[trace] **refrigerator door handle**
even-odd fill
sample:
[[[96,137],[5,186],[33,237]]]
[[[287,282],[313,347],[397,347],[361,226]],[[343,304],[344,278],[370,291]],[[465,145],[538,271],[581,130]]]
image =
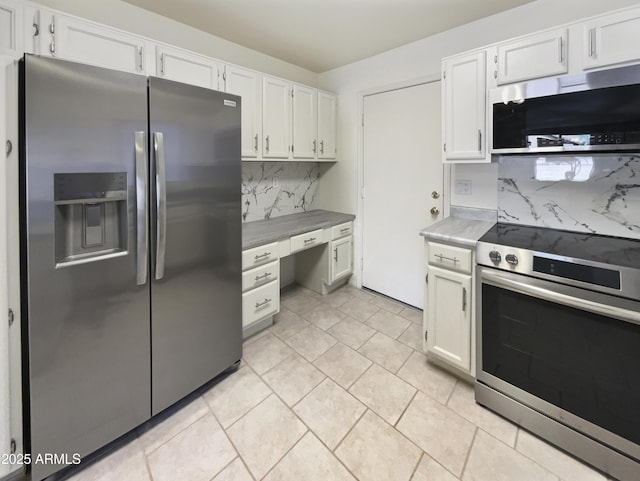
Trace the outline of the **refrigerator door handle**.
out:
[[[148,197],[147,184],[148,175],[147,170],[148,165],[147,158],[146,135],[145,131],[135,131],[136,192],[136,214],[137,218],[136,243],[136,281],[137,285],[143,285],[147,283],[148,267],[147,261],[148,257],[148,206],[147,201]]]
[[[154,141],[154,147],[156,167],[155,169],[156,193],[156,250],[155,279],[159,280],[164,277],[166,242],[166,184],[165,161],[165,155],[163,133],[159,132],[153,133]]]

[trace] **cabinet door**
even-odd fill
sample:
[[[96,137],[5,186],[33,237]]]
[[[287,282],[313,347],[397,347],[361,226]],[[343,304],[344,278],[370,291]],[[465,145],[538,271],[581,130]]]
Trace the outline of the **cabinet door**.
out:
[[[188,84],[217,90],[219,85],[219,67],[218,63],[207,57],[183,50],[164,46],[156,46],[156,74],[160,77]]]
[[[560,29],[535,35],[519,40],[502,44],[497,46],[497,54],[494,58],[495,69],[494,76],[496,76],[498,85],[565,73],[568,71],[567,52],[567,29]]]
[[[263,79],[263,135],[264,139],[263,148],[263,157],[268,158],[289,158],[290,148],[291,90],[291,83],[280,79],[264,76]]]
[[[50,25],[41,25],[41,32],[44,27],[50,39],[49,49],[52,56],[83,63],[134,73],[146,73],[144,58],[145,40],[139,37],[106,27],[56,14],[51,17]]]
[[[640,42],[640,9],[630,10],[600,17],[584,24],[584,43],[583,64],[585,69],[600,67],[620,63],[640,60],[640,50],[638,46]]]
[[[490,161],[490,156],[485,156],[486,134],[486,63],[486,52],[481,52],[470,54],[444,60],[443,65],[444,70],[442,88],[443,101],[442,105],[444,161]]]
[[[335,95],[325,92],[318,92],[318,140],[317,155],[318,159],[336,159],[337,103],[337,99]]]
[[[316,111],[317,103],[317,91],[312,88],[296,84],[293,84],[293,108],[292,131],[293,139],[292,144],[293,158],[298,159],[314,159],[316,155],[317,145],[316,141],[317,127],[317,115]]]
[[[24,3],[5,0],[0,0],[0,54],[9,55],[15,57],[22,55],[23,23],[22,16],[23,18]]]
[[[331,242],[330,281],[332,283],[341,278],[352,273],[353,269],[353,243],[352,236],[348,236]]]
[[[262,140],[261,131],[261,76],[256,72],[229,65],[227,65],[225,78],[226,80],[226,92],[238,95],[242,98],[242,158],[254,158],[258,157],[261,147]]]
[[[471,363],[471,276],[429,266],[428,271],[427,300],[428,329],[427,342],[427,349],[441,358],[466,371],[470,371]]]

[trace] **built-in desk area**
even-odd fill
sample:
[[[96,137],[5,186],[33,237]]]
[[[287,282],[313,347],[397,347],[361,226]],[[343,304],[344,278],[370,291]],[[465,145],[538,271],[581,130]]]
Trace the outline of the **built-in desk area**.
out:
[[[280,259],[295,254],[295,280],[303,286],[320,294],[325,295],[346,282],[353,271],[353,225],[354,215],[322,210],[315,210],[307,212],[283,216],[272,219],[243,223],[242,283],[243,295],[243,334],[245,338],[273,324],[273,315],[279,312],[280,282]]]

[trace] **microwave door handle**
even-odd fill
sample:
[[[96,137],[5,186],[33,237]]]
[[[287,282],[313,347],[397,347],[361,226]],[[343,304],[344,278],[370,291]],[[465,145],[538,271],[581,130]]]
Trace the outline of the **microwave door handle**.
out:
[[[607,305],[586,299],[578,298],[562,293],[549,290],[542,287],[532,285],[515,280],[506,278],[498,274],[483,270],[481,277],[483,282],[498,287],[523,294],[581,310],[590,312],[608,317],[613,317],[617,319],[635,324],[640,325],[640,312],[630,310],[615,306]]]
[[[147,283],[148,269],[148,226],[149,215],[148,212],[148,186],[147,182],[148,174],[146,135],[145,131],[135,131],[135,153],[136,197],[136,219],[137,223],[136,230],[136,285],[143,285]]]
[[[156,197],[156,249],[155,272],[155,279],[159,280],[164,277],[166,246],[166,187],[165,154],[163,133],[156,131],[153,135],[154,139],[155,167]]]

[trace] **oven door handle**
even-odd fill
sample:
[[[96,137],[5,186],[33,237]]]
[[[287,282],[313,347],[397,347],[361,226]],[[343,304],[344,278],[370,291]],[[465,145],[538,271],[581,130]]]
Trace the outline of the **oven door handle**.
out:
[[[600,303],[585,299],[579,298],[515,280],[507,278],[491,271],[483,270],[481,274],[481,278],[482,282],[526,295],[536,297],[541,299],[601,315],[640,325],[640,312]]]

